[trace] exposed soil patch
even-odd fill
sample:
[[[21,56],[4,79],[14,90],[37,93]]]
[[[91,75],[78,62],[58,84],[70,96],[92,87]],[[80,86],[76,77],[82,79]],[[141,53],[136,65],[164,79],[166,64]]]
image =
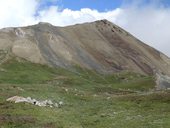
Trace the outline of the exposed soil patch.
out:
[[[30,116],[18,116],[4,115],[0,115],[0,124],[6,123],[11,124],[22,124],[27,123],[28,124],[29,123],[34,124],[36,121],[36,119]]]

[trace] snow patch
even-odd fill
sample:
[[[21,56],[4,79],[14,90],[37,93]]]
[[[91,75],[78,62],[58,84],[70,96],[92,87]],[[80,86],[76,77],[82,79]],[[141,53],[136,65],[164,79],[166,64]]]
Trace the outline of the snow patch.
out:
[[[15,34],[19,37],[25,37],[25,33],[21,28],[17,28],[16,30],[15,28]]]

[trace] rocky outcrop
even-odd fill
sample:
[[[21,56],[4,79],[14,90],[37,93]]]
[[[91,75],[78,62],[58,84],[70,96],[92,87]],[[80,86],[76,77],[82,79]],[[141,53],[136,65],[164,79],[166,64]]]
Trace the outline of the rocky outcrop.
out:
[[[57,108],[62,106],[63,104],[63,102],[61,101],[57,102],[59,103],[54,103],[50,100],[39,101],[35,99],[33,99],[30,97],[25,98],[20,96],[14,96],[9,98],[5,101],[8,101],[16,103],[27,103],[42,107],[47,107],[45,106],[50,107],[57,107]]]
[[[170,77],[166,75],[164,75],[160,73],[156,73],[156,86],[157,84],[156,89],[159,90],[166,89],[170,89]]]

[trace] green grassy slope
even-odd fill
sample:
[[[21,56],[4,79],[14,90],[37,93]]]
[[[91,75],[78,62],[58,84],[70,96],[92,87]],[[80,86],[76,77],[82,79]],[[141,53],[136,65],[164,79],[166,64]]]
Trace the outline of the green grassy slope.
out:
[[[121,128],[161,128],[159,127],[168,128],[170,125],[170,92],[151,92],[147,90],[153,89],[155,84],[153,78],[149,76],[143,76],[134,73],[124,72],[112,75],[102,75],[95,72],[76,67],[74,71],[70,71],[59,68],[51,68],[43,65],[35,64],[22,60],[12,59],[0,66],[0,128],[20,127],[27,128],[33,127],[34,128],[69,128],[114,128],[112,127]],[[55,102],[63,100],[64,104],[61,108],[56,108],[40,107],[23,103],[17,104],[6,102],[6,98],[17,95],[27,97],[29,96],[33,98],[41,100],[50,99]]]

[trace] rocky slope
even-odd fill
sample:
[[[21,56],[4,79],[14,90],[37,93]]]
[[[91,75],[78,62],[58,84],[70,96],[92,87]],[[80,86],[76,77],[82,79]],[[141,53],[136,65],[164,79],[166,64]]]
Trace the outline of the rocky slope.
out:
[[[100,20],[102,21],[91,22],[93,23],[78,24],[73,26],[63,27],[57,27],[47,23],[40,23],[36,25],[26,27],[18,28],[5,28],[0,30],[0,50],[3,54],[5,50],[5,53],[11,54],[28,60],[32,62],[37,63],[46,64],[52,66],[57,66],[71,69],[72,68],[77,65],[86,68],[95,70],[101,73],[110,73],[124,71],[131,71],[147,75],[151,75],[156,72],[160,72],[167,75],[170,75],[170,59],[166,56],[153,48],[143,43],[130,34],[119,27],[106,20]]]

